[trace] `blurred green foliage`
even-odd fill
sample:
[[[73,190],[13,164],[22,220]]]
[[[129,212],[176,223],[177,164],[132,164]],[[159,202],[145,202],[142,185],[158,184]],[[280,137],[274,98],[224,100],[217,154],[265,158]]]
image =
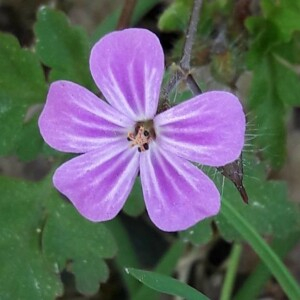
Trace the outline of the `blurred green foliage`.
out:
[[[244,100],[245,110],[249,113],[249,122],[255,126],[253,151],[246,156],[244,183],[250,199],[248,206],[244,204],[232,183],[218,176],[212,176],[224,197],[249,224],[253,230],[261,234],[284,240],[297,237],[299,229],[299,208],[288,200],[285,182],[267,180],[268,168],[280,168],[286,159],[286,121],[292,107],[300,105],[300,93],[299,74],[296,67],[300,62],[300,6],[299,1],[260,1],[260,6],[253,11],[245,9],[246,14],[241,16],[242,8],[233,0],[204,1],[193,52],[193,67],[208,65],[213,79],[235,90],[239,76],[249,70],[252,74],[250,91]],[[157,295],[127,279],[123,269],[127,263],[139,268],[139,263],[129,234],[119,221],[106,224],[94,224],[82,218],[71,204],[53,189],[50,175],[41,182],[32,183],[0,177],[1,198],[0,205],[0,298],[5,300],[16,299],[52,299],[64,293],[60,275],[65,269],[75,275],[76,289],[83,294],[90,295],[97,292],[100,282],[105,282],[110,274],[104,259],[115,257],[116,267],[123,277],[125,285],[133,299],[154,299]],[[98,27],[90,38],[82,28],[73,26],[62,12],[44,7],[38,13],[35,26],[36,42],[31,50],[21,48],[15,37],[0,33],[0,156],[16,155],[23,160],[32,160],[41,155],[49,157],[56,164],[61,163],[65,156],[59,156],[42,141],[37,125],[38,115],[46,98],[47,85],[58,79],[71,80],[97,92],[90,73],[88,60],[91,47],[100,37],[114,29],[120,10],[107,17]],[[170,275],[185,247],[181,242],[190,243],[197,248],[220,236],[228,240],[243,240],[237,229],[222,214],[202,222],[172,238],[175,242],[155,270]],[[177,61],[181,54],[184,33],[188,23],[192,0],[174,0],[162,13],[157,24],[161,31],[178,31],[182,36],[172,50],[169,56]],[[138,178],[123,211],[133,217],[142,216],[145,210],[140,182]],[[159,0],[143,1],[139,0],[132,21],[137,23]],[[176,104],[191,97],[191,92],[181,85],[171,94],[171,105]],[[202,88],[206,88],[206,82],[199,82]],[[213,232],[212,221],[216,226],[217,231]]]
[[[279,1],[275,3],[267,0],[261,2],[262,16],[249,17],[246,21],[246,25],[252,39],[248,52],[248,66],[253,72],[253,78],[249,98],[249,109],[255,113],[256,122],[259,129],[257,141],[265,149],[264,153],[266,157],[270,159],[272,165],[277,168],[281,166],[285,160],[286,114],[292,106],[300,105],[300,94],[299,76],[292,67],[293,60],[300,60],[298,37],[296,33],[300,28],[296,16],[300,16],[300,6],[298,1]],[[286,53],[293,53],[293,56],[287,56]]]
[[[170,5],[163,13],[160,17],[159,21],[158,22],[158,26],[160,30],[167,31],[184,31],[187,27],[188,22],[191,8],[192,6],[193,1],[191,0],[177,0],[170,4]]]

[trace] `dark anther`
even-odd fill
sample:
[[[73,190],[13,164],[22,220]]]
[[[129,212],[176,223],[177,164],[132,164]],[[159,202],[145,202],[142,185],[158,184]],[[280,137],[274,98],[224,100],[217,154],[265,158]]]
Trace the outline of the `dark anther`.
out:
[[[127,139],[128,141],[132,141],[131,140],[128,136]]]
[[[138,148],[138,152],[141,152],[141,148],[139,146]]]
[[[143,144],[144,149],[147,150],[149,149],[149,147],[148,143],[144,143],[146,144]]]
[[[145,137],[149,136],[149,132],[146,130],[144,130],[144,135]]]

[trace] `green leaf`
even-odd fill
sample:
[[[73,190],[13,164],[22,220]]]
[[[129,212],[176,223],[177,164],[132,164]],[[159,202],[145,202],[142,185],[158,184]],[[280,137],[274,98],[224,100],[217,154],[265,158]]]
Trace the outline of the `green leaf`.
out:
[[[1,33],[0,36],[0,87],[0,123],[2,123],[0,137],[0,155],[14,154],[17,142],[22,138],[22,129],[25,124],[25,115],[29,107],[34,104],[44,102],[46,93],[46,86],[43,72],[39,62],[35,54],[25,49],[21,49],[19,44],[15,37]]]
[[[256,140],[257,144],[263,149],[263,154],[271,163],[274,168],[280,168],[284,162],[286,152],[285,145],[286,135],[285,116],[289,106],[300,106],[300,81],[299,77],[293,69],[290,63],[283,58],[289,53],[289,57],[293,60],[298,59],[293,53],[298,47],[296,43],[291,43],[287,44],[282,44],[278,46],[273,45],[272,51],[270,50],[268,56],[265,52],[263,56],[259,56],[255,49],[250,50],[250,54],[261,58],[253,64],[253,78],[251,86],[248,105],[250,110],[254,112],[255,118],[253,121],[256,125],[258,132]]]
[[[1,215],[0,222],[0,262],[1,266],[0,273],[0,298],[4,300],[19,299],[35,299],[52,300],[63,293],[62,286],[55,265],[45,260],[42,254],[41,235],[43,220],[43,204],[37,196],[37,191],[35,185],[27,183],[12,180],[1,177],[0,182],[1,197],[0,206],[0,211]]]
[[[278,93],[278,98],[285,104],[291,106],[300,106],[300,78],[298,74],[282,61],[275,56],[273,59],[273,74],[277,89]]]
[[[202,221],[201,221],[194,226],[186,230],[179,233],[180,237],[183,241],[189,241],[195,245],[201,245],[206,243],[210,241],[213,235],[211,224],[213,218],[209,218]]]
[[[46,7],[42,7],[38,13],[37,22],[35,26],[35,31],[37,38],[36,50],[42,62],[47,66],[51,68],[50,77],[50,81],[53,81],[61,79],[69,80],[80,84],[91,90],[96,90],[89,69],[89,60],[90,48],[88,38],[84,30],[79,27],[71,26],[67,18],[62,12],[56,11]]]
[[[124,207],[123,208],[124,212],[131,216],[135,217],[140,215],[144,212],[145,208],[144,200],[142,190],[140,179],[138,176],[135,181],[135,183],[127,200]]]
[[[76,282],[77,289],[84,294],[93,294],[97,292],[99,288],[99,282],[103,282],[107,280],[108,276],[108,270],[106,265],[103,260],[105,258],[110,258],[114,256],[116,252],[116,243],[110,232],[103,223],[93,223],[87,220],[80,215],[73,206],[63,200],[56,191],[52,190],[48,197],[48,208],[49,214],[44,228],[42,241],[43,245],[43,251],[46,257],[55,264],[57,264],[61,272],[66,266],[66,262],[70,262],[68,269],[74,273]]]
[[[299,16],[300,14],[300,5],[299,1],[289,0],[280,1],[263,0],[261,3],[262,9],[264,14],[267,19],[272,21],[277,27],[281,37],[282,41],[286,42],[290,40],[294,32],[300,30]]]
[[[261,4],[263,12],[263,16],[258,16],[248,17],[245,22],[246,27],[253,38],[248,55],[248,64],[252,67],[259,63],[262,57],[269,54],[275,46],[292,41],[295,32],[300,30],[300,25],[298,21],[300,13],[300,6],[299,1],[289,0],[275,2],[270,0],[262,0]]]
[[[144,284],[153,289],[157,291],[171,295],[183,297],[188,300],[209,300],[206,296],[195,289],[189,286],[188,285],[168,276],[153,272],[130,268],[126,268],[126,272],[131,275]]]
[[[270,55],[274,48],[286,43],[285,47],[290,47],[291,45],[288,46],[287,43],[292,43],[296,36],[295,33],[300,31],[300,25],[298,21],[300,13],[300,2],[292,0],[278,1],[264,0],[260,2],[263,14],[262,16],[252,16],[247,18],[245,22],[246,27],[251,34],[252,40],[248,54],[248,63],[251,68],[253,68],[257,65],[259,65],[264,56]]]
[[[58,192],[53,189],[50,178],[46,178],[42,183],[26,183],[4,178],[1,178],[0,185],[1,190],[5,191],[0,203],[1,221],[1,228],[0,243],[1,249],[0,254],[1,266],[5,266],[0,270],[1,282],[5,282],[5,288],[0,289],[0,294],[3,290],[4,295],[10,295],[10,298],[0,297],[2,299],[53,299],[62,293],[62,286],[59,275],[62,270],[67,269],[74,274],[77,288],[81,293],[90,294],[97,292],[100,283],[106,280],[108,276],[108,269],[103,259],[112,257],[116,252],[115,240],[103,223],[93,223],[80,216],[74,207],[59,196]],[[14,290],[16,280],[21,288]],[[29,272],[32,263],[32,277]],[[24,293],[20,297],[18,293]],[[28,268],[25,267],[28,261]]]
[[[277,66],[278,63],[274,62],[274,58],[269,56],[261,60],[259,64],[255,67],[251,87],[249,98],[249,109],[254,113],[255,117],[253,121],[256,125],[258,132],[256,140],[259,146],[263,149],[263,153],[266,158],[269,159],[273,167],[278,168],[284,163],[286,151],[285,146],[286,133],[285,135],[285,124],[284,120],[286,109],[284,103],[285,99],[282,93],[283,88],[279,88],[280,84],[277,80],[276,76]]]
[[[280,44],[279,32],[275,25],[271,21],[264,19],[261,17],[256,16],[254,17],[250,17],[246,19],[245,24],[246,27],[252,36],[252,40],[251,43],[250,48],[247,54],[247,60],[248,64],[251,69],[260,64],[260,63],[264,56],[269,55],[273,48],[279,44]]]
[[[247,205],[242,201],[240,196],[234,185],[226,179],[222,191],[222,195],[233,205],[238,213],[259,233],[267,235],[271,235],[277,238],[283,238],[294,232],[298,231],[300,224],[299,220],[300,212],[298,207],[287,199],[287,188],[285,183],[281,181],[266,180],[265,175],[265,165],[256,163],[255,159],[248,155],[244,157],[244,185],[249,197],[249,204]],[[215,218],[221,234],[228,240],[235,240],[243,238],[237,228],[231,226],[227,219],[221,214]]]
[[[228,18],[232,15],[233,7],[232,1],[217,0],[215,1],[203,1],[200,14],[200,21],[199,19],[197,34],[198,32],[198,38],[195,42],[197,43],[197,40],[202,45],[208,41],[202,38],[205,37],[210,37],[220,18]],[[161,31],[176,31],[185,32],[190,18],[191,12],[193,5],[193,0],[175,0],[170,4],[160,17],[158,22],[158,26]]]
[[[106,264],[103,260],[99,259],[95,259],[95,253],[91,260],[89,257],[83,259],[79,259],[81,258],[76,259],[76,262],[71,264],[70,270],[74,273],[76,286],[78,291],[86,295],[91,295],[97,293],[99,286],[99,282],[106,282],[108,278],[109,274],[109,270]],[[95,268],[95,262],[98,265]]]
[[[192,5],[192,1],[190,0],[177,0],[173,2],[172,2],[170,6],[166,9],[160,17],[159,19],[158,26],[160,30],[165,31],[183,31],[185,30],[188,23],[190,13]]]
[[[37,117],[35,117],[23,125],[23,128],[16,145],[16,153],[21,160],[28,161],[32,160],[37,157],[39,153],[43,152],[43,150],[44,142],[39,130],[37,121]]]
[[[171,245],[164,255],[155,268],[155,272],[166,275],[171,275],[171,274],[174,270],[175,266],[182,255],[184,251],[185,247],[183,243],[181,241],[177,241]],[[157,299],[159,295],[158,294],[155,290],[149,289],[147,286],[143,285],[138,292],[133,298],[133,300],[140,300],[149,299],[153,300]]]
[[[282,288],[291,300],[296,300],[300,299],[300,287],[290,273],[284,264],[276,254],[260,236],[257,232],[245,218],[235,208],[227,199],[223,199],[222,203],[221,214],[243,237],[252,247],[253,249],[267,266],[279,283]]]
[[[278,59],[282,61],[283,60],[286,64],[290,66],[297,65],[300,63],[300,32],[299,34],[295,34],[292,40],[288,43],[283,43],[279,45],[275,48],[273,50],[273,55]]]

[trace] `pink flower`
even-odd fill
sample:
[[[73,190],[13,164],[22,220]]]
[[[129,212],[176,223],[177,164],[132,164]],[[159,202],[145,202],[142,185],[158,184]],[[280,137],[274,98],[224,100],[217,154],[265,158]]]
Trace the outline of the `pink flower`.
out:
[[[133,186],[136,176],[140,173],[143,193],[148,214],[155,225],[164,231],[174,231],[183,230],[208,217],[217,214],[220,208],[220,195],[213,182],[190,161],[211,166],[221,166],[231,162],[238,158],[244,144],[245,118],[240,101],[231,93],[217,91],[204,93],[159,114],[156,114],[164,68],[164,57],[162,48],[156,36],[147,30],[141,29],[128,29],[111,33],[102,38],[92,49],[90,59],[90,69],[93,77],[108,103],[103,101],[83,87],[69,81],[58,81],[51,84],[44,109],[39,120],[39,125],[42,136],[50,146],[60,151],[81,154],[60,166],[56,171],[53,178],[54,185],[62,193],[67,196],[81,214],[90,221],[103,221],[113,219],[122,208]]]

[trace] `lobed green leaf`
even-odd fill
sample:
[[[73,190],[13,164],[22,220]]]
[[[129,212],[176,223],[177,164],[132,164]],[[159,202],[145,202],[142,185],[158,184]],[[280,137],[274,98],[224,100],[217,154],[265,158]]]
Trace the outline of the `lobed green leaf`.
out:
[[[27,112],[30,107],[35,104],[44,102],[46,93],[46,84],[42,68],[35,54],[26,49],[22,49],[15,37],[6,34],[0,33],[0,87],[0,123],[2,124],[0,136],[0,155],[4,155],[15,154],[16,148],[21,148],[24,138],[27,134],[27,126],[31,127],[31,137],[36,140],[39,139],[39,133],[37,129],[26,124],[31,120],[25,117]],[[28,151],[37,151],[40,145],[33,144]],[[17,152],[22,156],[21,151]]]
[[[291,39],[294,32],[300,30],[299,16],[300,14],[300,5],[299,1],[289,0],[279,1],[275,2],[270,0],[261,0],[261,5],[265,18],[272,21],[277,28],[279,33],[279,37],[281,38],[283,42],[287,42]]]
[[[0,222],[0,262],[1,266],[0,277],[0,298],[4,300],[19,299],[39,299],[52,300],[62,294],[63,290],[56,265],[44,259],[42,252],[42,246],[41,241],[42,237],[43,215],[43,205],[38,196],[36,186],[28,183],[13,180],[1,177],[0,182],[1,197],[0,206],[1,215]]]
[[[99,283],[107,280],[109,271],[103,259],[113,257],[116,252],[116,243],[110,232],[103,223],[93,223],[83,218],[71,204],[61,198],[57,191],[53,189],[49,178],[38,184],[23,182],[5,178],[1,178],[0,189],[4,192],[0,204],[0,209],[2,213],[0,241],[0,262],[3,267],[0,273],[0,280],[3,285],[0,289],[1,299],[53,299],[63,293],[59,273],[65,269],[74,274],[77,288],[82,294],[95,294],[99,287]],[[18,289],[13,288],[18,281]]]
[[[71,26],[68,19],[63,13],[43,6],[38,13],[37,20],[35,27],[35,31],[37,39],[36,50],[41,62],[51,69],[50,74],[50,81],[61,80],[61,79],[73,81],[86,87],[91,90],[95,90],[95,86],[92,79],[89,68],[89,61],[90,47],[88,37],[84,30],[80,27]]]

